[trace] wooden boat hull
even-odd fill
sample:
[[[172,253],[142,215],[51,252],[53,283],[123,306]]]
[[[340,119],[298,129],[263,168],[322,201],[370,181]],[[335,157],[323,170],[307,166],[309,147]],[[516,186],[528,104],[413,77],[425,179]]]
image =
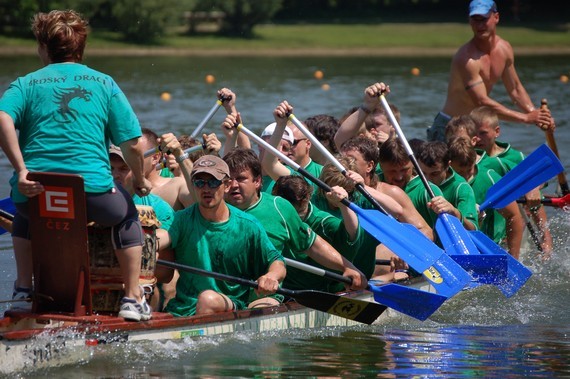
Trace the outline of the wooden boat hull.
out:
[[[0,374],[7,374],[29,369],[37,369],[74,363],[89,360],[94,346],[123,342],[163,340],[175,340],[187,338],[196,338],[241,332],[259,333],[291,329],[309,329],[327,327],[342,327],[358,325],[358,322],[308,308],[293,301],[279,306],[234,312],[228,312],[205,316],[177,317],[163,313],[153,313],[153,320],[142,322],[127,322],[115,315],[97,315],[77,317],[64,314],[34,314],[8,311],[4,318],[0,319]],[[367,291],[357,291],[345,295],[361,300],[374,302],[372,294]],[[416,288],[429,291],[431,286],[421,279],[408,284]],[[375,323],[379,323],[398,313],[390,309],[381,315]]]

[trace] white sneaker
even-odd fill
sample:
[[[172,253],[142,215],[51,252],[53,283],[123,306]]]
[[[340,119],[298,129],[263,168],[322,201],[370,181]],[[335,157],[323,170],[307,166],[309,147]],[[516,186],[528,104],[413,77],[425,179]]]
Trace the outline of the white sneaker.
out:
[[[122,297],[120,308],[118,315],[126,320],[135,321],[143,321],[150,320],[152,316],[151,313],[151,309],[146,300],[143,291],[142,301],[143,302],[139,303],[134,299],[126,297]]]
[[[12,310],[25,311],[31,311],[32,309],[31,289],[27,288],[16,287],[14,283],[14,288],[12,298],[14,302],[10,309]]]

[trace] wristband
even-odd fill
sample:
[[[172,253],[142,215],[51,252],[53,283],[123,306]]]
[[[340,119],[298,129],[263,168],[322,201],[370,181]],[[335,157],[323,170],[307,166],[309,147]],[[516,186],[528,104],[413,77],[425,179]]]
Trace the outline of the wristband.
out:
[[[358,108],[361,109],[364,113],[369,114],[370,114],[374,111],[367,108],[363,105],[362,105]]]
[[[178,157],[177,156],[176,161],[177,163],[181,163],[185,160],[189,158],[189,154],[185,152],[186,153],[184,153]]]

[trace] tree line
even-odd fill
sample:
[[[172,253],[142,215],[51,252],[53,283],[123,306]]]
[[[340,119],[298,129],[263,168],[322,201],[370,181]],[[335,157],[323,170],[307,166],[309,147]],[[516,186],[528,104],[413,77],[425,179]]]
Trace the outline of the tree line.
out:
[[[89,19],[91,28],[96,30],[118,32],[125,41],[140,43],[148,43],[170,34],[199,33],[196,24],[202,22],[216,22],[218,27],[210,33],[246,38],[254,36],[254,26],[268,22],[361,23],[372,22],[434,22],[467,20],[468,0],[264,0],[0,0],[0,35],[25,37],[30,35],[30,20],[35,12],[47,12],[52,9],[73,9],[80,12]],[[518,22],[562,22],[569,19],[570,8],[557,0],[495,0],[503,20]]]

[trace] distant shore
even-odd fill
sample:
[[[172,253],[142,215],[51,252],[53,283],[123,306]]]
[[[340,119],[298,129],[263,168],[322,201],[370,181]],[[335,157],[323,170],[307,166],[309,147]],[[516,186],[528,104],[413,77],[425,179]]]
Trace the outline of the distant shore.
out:
[[[373,57],[387,56],[392,57],[415,57],[419,56],[430,57],[451,57],[457,49],[451,48],[397,47],[367,48],[299,48],[291,49],[251,48],[238,48],[226,49],[214,48],[210,49],[200,48],[145,47],[112,48],[88,47],[85,52],[85,56],[185,56],[208,57],[222,56],[233,57],[261,57],[265,56],[276,57],[294,57],[327,56],[336,57],[343,56],[364,57],[368,56]],[[546,47],[518,47],[514,46],[516,56],[541,56],[570,55],[570,46]],[[0,46],[0,56],[16,56],[37,55],[36,47],[21,46]]]

